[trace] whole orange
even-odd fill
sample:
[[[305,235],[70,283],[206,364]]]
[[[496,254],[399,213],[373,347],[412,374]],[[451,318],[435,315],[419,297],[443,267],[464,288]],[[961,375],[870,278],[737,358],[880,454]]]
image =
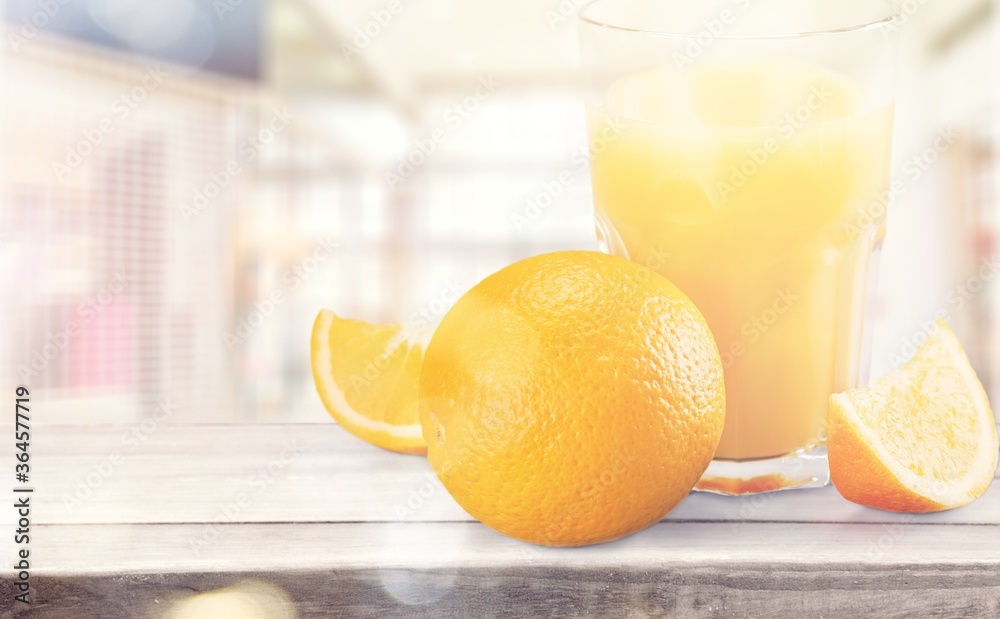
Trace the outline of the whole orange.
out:
[[[431,465],[453,498],[471,515],[501,533],[538,544],[564,546],[592,544],[626,536],[657,522],[688,494],[711,461],[723,430],[725,403],[723,369],[713,337],[701,313],[681,291],[661,275],[626,259],[594,252],[564,251],[529,258],[498,271],[467,292],[444,317],[427,347],[419,383],[419,415]]]

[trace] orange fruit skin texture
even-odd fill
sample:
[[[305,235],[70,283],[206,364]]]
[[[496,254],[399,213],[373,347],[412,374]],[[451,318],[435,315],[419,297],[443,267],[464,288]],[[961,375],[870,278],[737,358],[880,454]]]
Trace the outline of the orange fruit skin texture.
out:
[[[831,396],[827,435],[831,480],[843,497],[861,505],[893,512],[924,513],[957,508],[967,504],[984,494],[993,480],[1000,455],[1000,443],[987,395],[958,340],[945,322],[939,319],[914,357],[898,370],[882,378],[871,387]],[[944,502],[934,499],[956,484],[967,487],[963,493]],[[963,471],[964,479],[935,479],[935,471]],[[900,475],[908,470],[920,471],[915,480],[907,484]],[[878,449],[887,444],[896,446],[881,458]],[[864,406],[864,416],[853,412]]]
[[[701,313],[681,291],[659,274],[625,259],[595,252],[569,251],[540,255],[516,263],[488,277],[465,294],[442,319],[426,351],[419,386],[419,412],[430,464],[454,499],[471,515],[501,533],[540,545],[573,546],[604,542],[632,534],[660,520],[689,493],[712,459],[724,425],[725,400],[722,364],[712,335]]]
[[[856,433],[848,428],[841,417],[831,414],[828,424],[828,444],[831,455],[831,481],[844,498],[855,503],[888,511],[915,513],[926,513],[944,510],[948,507],[920,495],[901,485],[896,476],[889,471],[868,445],[859,439]]]

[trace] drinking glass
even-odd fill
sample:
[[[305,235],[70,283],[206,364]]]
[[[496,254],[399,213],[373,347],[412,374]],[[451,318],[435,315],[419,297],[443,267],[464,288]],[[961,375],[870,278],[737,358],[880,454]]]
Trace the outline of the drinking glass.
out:
[[[890,4],[863,0],[733,0],[703,3],[645,0],[595,0],[581,9],[579,23],[597,236],[602,249],[646,265],[674,282],[700,308],[713,332],[723,362],[727,397],[726,421],[718,451],[697,488],[730,495],[825,485],[829,481],[824,430],[829,395],[867,383],[869,362],[867,328],[879,252],[885,233],[898,20]]]

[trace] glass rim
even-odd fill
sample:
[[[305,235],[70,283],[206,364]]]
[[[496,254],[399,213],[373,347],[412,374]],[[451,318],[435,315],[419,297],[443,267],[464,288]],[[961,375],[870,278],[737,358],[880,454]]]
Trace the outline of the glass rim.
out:
[[[686,34],[662,30],[628,26],[612,23],[608,20],[600,20],[592,17],[587,14],[596,5],[607,2],[612,0],[588,0],[580,9],[577,15],[578,21],[601,28],[665,38],[684,39],[690,39],[707,37],[713,39],[722,40],[786,39],[806,37],[843,34],[868,30],[877,30],[886,26],[895,24],[901,17],[901,9],[898,5],[888,4],[888,10],[887,15],[879,19],[837,28],[768,34],[731,35],[723,34],[718,35],[701,33],[692,33]]]

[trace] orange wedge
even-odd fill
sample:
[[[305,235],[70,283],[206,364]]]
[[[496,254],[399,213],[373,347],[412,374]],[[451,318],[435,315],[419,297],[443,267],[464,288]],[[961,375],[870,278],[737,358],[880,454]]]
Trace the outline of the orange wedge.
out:
[[[840,493],[849,500],[867,506],[890,511],[918,513],[946,510],[966,505],[982,495],[993,480],[1000,452],[996,423],[985,392],[957,338],[944,321],[938,320],[913,358],[900,369],[892,371],[867,389],[859,389],[831,396],[828,435],[829,458],[832,481]]]
[[[423,358],[425,332],[408,332],[399,324],[373,324],[362,321],[338,317],[333,311],[324,309],[318,315],[313,326],[311,342],[312,371],[317,392],[330,415],[345,429],[368,443],[396,452],[416,454],[426,454],[417,407],[418,380]]]

